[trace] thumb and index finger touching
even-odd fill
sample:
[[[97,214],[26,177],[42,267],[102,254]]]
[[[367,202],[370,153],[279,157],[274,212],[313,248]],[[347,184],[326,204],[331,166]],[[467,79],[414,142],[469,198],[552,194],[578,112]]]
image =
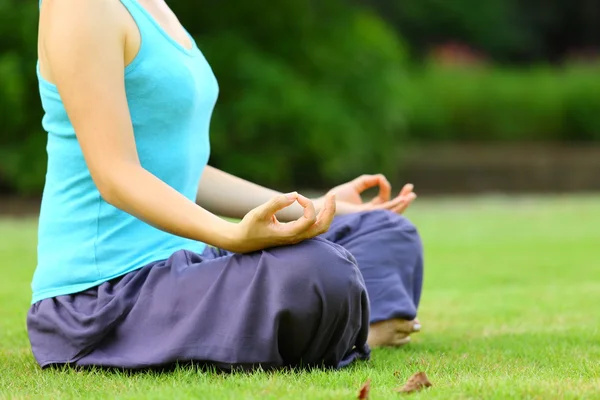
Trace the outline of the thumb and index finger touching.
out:
[[[295,202],[298,198],[299,194],[296,192],[286,194],[282,194],[274,197],[261,206],[260,212],[260,216],[264,218],[269,219],[276,213],[281,210],[289,206]]]
[[[304,209],[304,214],[298,219],[286,224],[294,234],[299,235],[303,238],[312,237],[325,232],[329,227],[332,221],[336,211],[335,202],[335,195],[329,195],[327,196],[322,209],[317,213],[313,202],[309,199],[299,194],[297,201]]]
[[[386,209],[390,209],[396,212],[403,212],[408,206],[417,196],[413,191],[414,189],[414,185],[409,183],[404,185],[398,195],[391,199],[391,185],[384,175],[380,174],[374,175],[364,175],[355,179],[353,182],[355,190],[360,193],[372,187],[379,187],[379,194],[367,203],[371,207]]]
[[[374,175],[363,175],[357,178],[353,182],[354,186],[358,193],[361,193],[366,190],[374,187],[378,187],[379,191],[376,197],[375,197],[370,201],[374,204],[379,204],[390,200],[391,196],[391,185],[387,179],[383,174],[376,174]]]
[[[295,192],[274,197],[262,206],[259,214],[261,218],[269,220],[278,212],[296,202],[303,208],[303,214],[297,219],[282,225],[289,234],[294,235],[298,235],[308,231],[313,228],[319,231],[328,228],[335,213],[335,199],[333,195],[327,196],[324,206],[317,215],[314,203],[306,197]]]

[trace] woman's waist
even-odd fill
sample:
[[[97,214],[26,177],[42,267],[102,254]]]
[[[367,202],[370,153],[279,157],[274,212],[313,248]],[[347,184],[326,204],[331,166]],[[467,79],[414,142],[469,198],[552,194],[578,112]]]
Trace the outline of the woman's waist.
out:
[[[205,244],[180,237],[152,228],[137,229],[132,225],[126,225],[108,235],[95,235],[91,232],[81,232],[66,229],[51,236],[40,235],[38,246],[38,263],[32,284],[34,296],[39,298],[39,293],[67,292],[73,288],[89,287],[114,278],[156,261],[167,259],[175,252],[184,249],[199,253],[205,249]]]

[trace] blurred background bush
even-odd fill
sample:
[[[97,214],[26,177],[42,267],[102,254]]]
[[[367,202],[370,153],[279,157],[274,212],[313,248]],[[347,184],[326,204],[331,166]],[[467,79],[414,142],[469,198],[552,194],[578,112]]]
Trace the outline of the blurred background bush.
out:
[[[190,0],[173,0],[168,2],[203,50],[220,81],[221,91],[212,124],[211,137],[213,149],[211,164],[235,174],[281,189],[322,189],[365,172],[384,172],[396,183],[412,179],[421,192],[591,190],[600,189],[600,150],[592,151],[600,141],[600,3],[595,0],[323,0],[289,0],[264,4],[243,0],[203,3]],[[38,7],[36,1],[0,0],[0,194],[37,195],[41,193],[46,165],[45,136],[40,123],[42,115],[35,73]]]

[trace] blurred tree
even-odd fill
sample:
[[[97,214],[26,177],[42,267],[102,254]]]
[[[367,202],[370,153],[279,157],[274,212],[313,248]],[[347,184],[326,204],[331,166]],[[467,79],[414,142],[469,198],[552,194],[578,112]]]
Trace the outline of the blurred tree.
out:
[[[195,37],[219,78],[221,91],[212,126],[213,163],[231,172],[272,185],[291,187],[318,185],[326,181],[331,184],[365,171],[385,171],[393,175],[395,154],[394,146],[403,130],[400,108],[402,97],[402,68],[405,57],[403,45],[394,33],[376,15],[340,0],[315,1],[291,0],[260,7],[254,2],[243,0],[226,3],[213,2],[200,5],[192,0],[174,0],[169,3],[184,24]],[[0,138],[0,187],[39,194],[43,183],[46,162],[45,151],[45,135],[40,128],[41,114],[35,73],[38,6],[37,1],[0,0],[0,119],[3,129]]]
[[[418,57],[426,56],[431,48],[449,41],[463,43],[489,55],[495,61],[505,63],[530,63],[534,62],[561,61],[574,50],[581,49],[588,51],[595,50],[597,56],[600,49],[600,3],[596,0],[490,0],[482,2],[475,0],[404,0],[400,1],[378,0],[354,0],[372,6],[395,27],[410,43],[412,54]]]
[[[0,0],[0,128],[0,189],[4,187],[21,191],[39,190],[44,180],[46,158],[45,153],[45,137],[40,128],[42,113],[39,100],[35,70],[35,63],[37,51],[37,22],[38,4],[34,1]]]
[[[363,172],[383,171],[393,178],[401,148],[409,140],[520,140],[524,139],[600,141],[597,71],[589,67],[556,71],[548,69],[498,69],[488,63],[485,68],[470,67],[466,70],[426,68],[420,62],[408,63],[408,52],[421,57],[430,56],[432,48],[443,45],[435,55],[473,64],[482,58],[507,63],[554,61],[569,57],[598,57],[600,25],[600,3],[596,0],[457,0],[450,2],[443,0],[290,0],[263,5],[247,0],[200,3],[191,0],[172,0],[168,2],[197,41],[220,81],[221,91],[212,124],[213,164],[228,171],[281,189],[327,186]],[[40,193],[46,165],[45,136],[40,123],[42,116],[35,73],[38,1],[0,0],[0,190]]]
[[[516,0],[519,6],[523,22],[532,35],[536,38],[535,46],[529,49],[527,60],[545,60],[559,63],[572,53],[580,51],[595,51],[597,57],[600,52],[600,3],[596,0]]]
[[[377,0],[362,0],[375,7],[406,37],[411,46],[412,53],[419,58],[427,55],[432,47],[443,44],[449,41],[467,44],[487,54],[496,60],[503,61],[518,53],[526,50],[532,43],[527,31],[523,30],[520,25],[518,10],[514,1],[508,0],[488,0],[484,2],[476,0],[458,0],[454,1],[438,0],[407,0],[399,1]]]
[[[194,35],[214,68],[221,84],[221,93],[213,124],[213,163],[239,175],[255,178],[264,183],[289,186],[314,187],[352,177],[360,172],[384,170],[390,174],[395,173],[396,147],[403,132],[402,105],[403,70],[406,52],[400,38],[376,16],[363,9],[351,6],[343,0],[314,1],[290,0],[258,11],[256,2],[237,0],[235,8],[217,2],[206,7],[190,2],[173,2],[173,7]]]

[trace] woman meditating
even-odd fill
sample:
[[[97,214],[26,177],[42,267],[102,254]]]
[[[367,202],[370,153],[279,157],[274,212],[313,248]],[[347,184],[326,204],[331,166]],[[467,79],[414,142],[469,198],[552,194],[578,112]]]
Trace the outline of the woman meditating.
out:
[[[338,368],[369,357],[370,347],[404,345],[418,326],[415,320],[422,287],[423,267],[421,242],[414,225],[400,215],[416,197],[409,184],[393,197],[388,181],[381,175],[366,175],[332,189],[322,198],[309,199],[295,192],[280,194],[208,166],[210,120],[219,87],[207,60],[163,0],[43,0],[40,13],[38,78],[44,116],[42,124],[48,135],[48,166],[39,222],[38,264],[32,281],[33,299],[26,323],[34,356],[42,367],[59,364],[128,368],[143,368],[190,362],[211,364],[226,369],[241,367],[321,366]],[[373,200],[363,203],[359,193],[376,186],[380,192]],[[241,218],[236,224],[220,217]]]

